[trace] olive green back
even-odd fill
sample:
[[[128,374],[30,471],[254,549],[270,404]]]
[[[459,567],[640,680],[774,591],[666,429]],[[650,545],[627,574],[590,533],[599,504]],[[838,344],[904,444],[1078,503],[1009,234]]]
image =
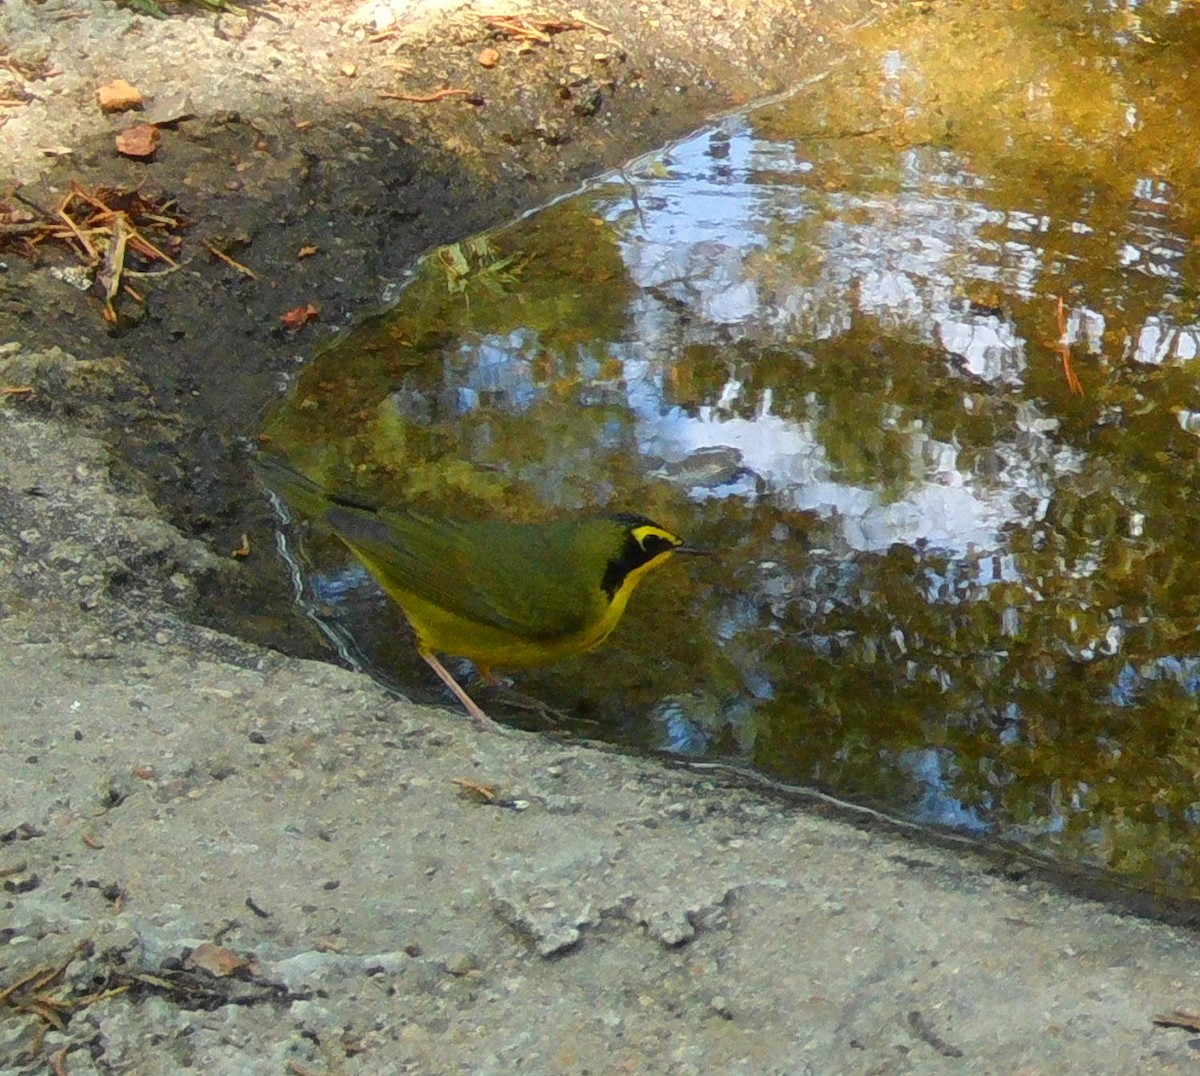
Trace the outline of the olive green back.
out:
[[[526,525],[492,521],[473,522],[438,519],[405,509],[379,509],[353,498],[330,494],[278,456],[260,452],[251,461],[264,484],[303,516],[326,523],[364,563],[388,593],[404,608],[406,595],[412,595],[473,623],[487,625],[530,640],[551,639],[576,632],[595,622],[607,609],[608,597],[600,587],[609,561],[619,556],[628,530],[617,521],[605,518]]]
[[[403,608],[405,595],[416,596],[462,618],[530,639],[551,639],[580,631],[602,613],[608,601],[599,584],[608,561],[618,553],[626,535],[620,524],[605,519],[532,525],[435,519],[407,510],[374,510],[354,504],[334,503],[326,510],[324,518]]]

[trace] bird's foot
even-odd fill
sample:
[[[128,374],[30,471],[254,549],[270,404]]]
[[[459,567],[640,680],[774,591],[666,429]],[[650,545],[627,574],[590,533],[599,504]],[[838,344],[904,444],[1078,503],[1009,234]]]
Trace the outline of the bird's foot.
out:
[[[577,723],[577,719],[571,715],[555,708],[535,697],[525,694],[498,680],[486,685],[490,704],[495,703],[511,709],[530,714],[551,728],[558,729]]]

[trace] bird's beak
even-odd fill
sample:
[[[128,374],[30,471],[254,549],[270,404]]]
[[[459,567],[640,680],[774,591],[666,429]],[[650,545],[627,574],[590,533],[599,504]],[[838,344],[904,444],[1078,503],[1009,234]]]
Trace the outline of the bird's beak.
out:
[[[714,555],[714,551],[700,547],[690,545],[685,543],[674,547],[673,552],[677,554],[704,556],[709,556]]]

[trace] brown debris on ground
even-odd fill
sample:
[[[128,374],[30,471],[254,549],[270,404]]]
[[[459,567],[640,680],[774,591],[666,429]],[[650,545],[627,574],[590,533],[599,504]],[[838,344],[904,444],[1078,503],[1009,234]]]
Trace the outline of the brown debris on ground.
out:
[[[142,108],[144,102],[141,92],[126,80],[118,78],[99,87],[96,92],[97,102],[101,110],[106,113],[117,113]]]
[[[6,1008],[14,1013],[34,1017],[39,1021],[27,1053],[29,1060],[35,1060],[42,1055],[47,1033],[52,1030],[63,1031],[73,1015],[80,1010],[126,992],[130,986],[126,984],[84,993],[73,992],[64,982],[65,973],[77,956],[86,951],[86,946],[80,944],[67,959],[56,965],[38,967],[19,976],[8,985],[0,988],[0,1009]],[[50,1063],[57,1068],[62,1068],[65,1051],[59,1051],[54,1055],[58,1061]]]
[[[9,250],[31,259],[38,259],[42,245],[57,244],[71,252],[89,274],[91,286],[99,291],[104,301],[102,318],[111,324],[118,320],[114,302],[122,292],[138,304],[145,300],[127,278],[150,277],[179,269],[178,254],[183,242],[181,234],[191,223],[180,213],[174,200],[155,198],[141,191],[123,188],[96,187],[89,189],[73,181],[69,191],[53,209],[46,209],[21,194],[14,196],[22,205],[0,204],[0,251]],[[144,267],[159,263],[168,268],[150,273]],[[127,263],[130,255],[136,255],[138,268]]]
[[[550,44],[553,35],[571,31],[593,29],[606,34],[611,32],[599,23],[577,18],[566,19],[508,14],[481,14],[477,15],[497,38]]]
[[[381,91],[376,95],[381,99],[396,100],[414,103],[432,103],[453,96],[463,96],[469,99],[474,95],[474,91],[462,88],[447,88],[425,94],[411,94],[395,92]]]

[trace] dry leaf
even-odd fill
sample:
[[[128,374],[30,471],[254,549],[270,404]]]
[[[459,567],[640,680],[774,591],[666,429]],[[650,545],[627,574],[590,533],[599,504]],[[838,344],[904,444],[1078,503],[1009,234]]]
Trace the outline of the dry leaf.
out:
[[[97,89],[96,93],[100,109],[107,113],[117,113],[140,108],[144,102],[141,92],[134,86],[123,79],[117,79]]]
[[[281,322],[287,328],[294,332],[310,321],[316,319],[319,313],[319,308],[310,302],[305,306],[293,308],[282,315]]]
[[[249,968],[253,971],[250,960],[225,947],[209,942],[204,942],[194,948],[188,960],[190,966],[206,971],[216,977],[226,977],[244,968]]]
[[[299,249],[297,256],[299,258],[303,258],[311,256],[317,253],[319,248],[314,245],[305,245]]]
[[[153,155],[161,138],[161,133],[157,127],[143,124],[128,129],[116,136],[116,147],[119,153],[127,157],[140,158],[147,158]]]
[[[1167,1014],[1160,1014],[1153,1017],[1153,1023],[1159,1026],[1181,1028],[1193,1032],[1200,1031],[1200,1014],[1194,1011],[1182,1009],[1177,1009]]]

